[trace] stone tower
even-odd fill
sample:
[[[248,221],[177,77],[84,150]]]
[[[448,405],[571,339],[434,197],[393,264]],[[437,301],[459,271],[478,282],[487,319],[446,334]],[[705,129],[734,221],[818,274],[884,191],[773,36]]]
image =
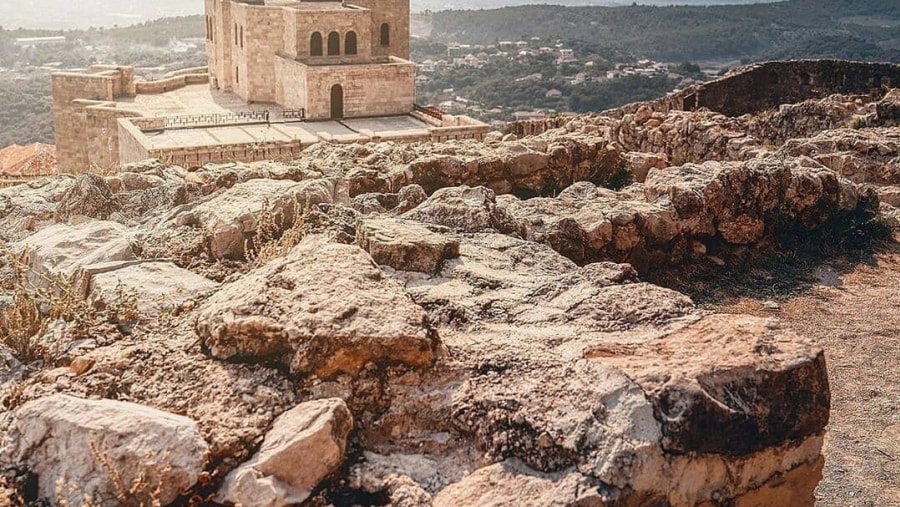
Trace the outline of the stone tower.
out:
[[[287,109],[303,109],[308,119],[328,119],[407,114],[413,110],[415,95],[415,65],[409,61],[409,0],[356,0],[351,3],[331,0],[206,0],[207,49],[211,87],[233,93],[249,103],[275,103]]]

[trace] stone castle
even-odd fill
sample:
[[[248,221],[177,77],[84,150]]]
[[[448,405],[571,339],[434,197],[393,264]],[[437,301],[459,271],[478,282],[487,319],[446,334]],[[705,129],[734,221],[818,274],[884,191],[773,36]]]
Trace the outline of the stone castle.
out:
[[[484,137],[489,127],[466,116],[455,116],[415,105],[415,64],[409,60],[409,0],[356,0],[352,3],[330,0],[205,0],[208,67],[181,70],[151,82],[137,80],[133,67],[97,65],[82,73],[63,72],[53,74],[53,107],[60,171],[113,170],[122,164],[152,158],[189,167],[198,167],[210,162],[249,161],[295,157],[309,145],[324,141],[348,143],[391,139],[410,142]]]

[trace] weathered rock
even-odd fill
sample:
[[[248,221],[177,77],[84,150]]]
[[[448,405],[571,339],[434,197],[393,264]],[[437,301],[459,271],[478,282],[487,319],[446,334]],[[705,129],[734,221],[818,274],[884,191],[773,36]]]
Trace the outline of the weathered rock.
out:
[[[174,225],[196,227],[203,234],[209,237],[209,252],[215,259],[240,259],[244,255],[247,242],[253,240],[262,219],[268,220],[264,225],[271,234],[279,234],[293,223],[294,219],[302,210],[319,203],[348,202],[345,187],[333,180],[316,180],[297,183],[292,181],[255,179],[234,186],[215,196],[175,215],[166,222],[164,226]],[[264,212],[269,216],[264,218]]]
[[[830,394],[824,356],[821,350],[770,320],[749,317],[709,316],[668,335],[663,340],[639,345],[607,345],[585,351],[585,356],[619,368],[640,385],[647,394],[662,425],[662,445],[667,451],[679,453],[711,453],[735,456],[746,455],[789,440],[796,441],[824,430],[829,418]]]
[[[365,461],[352,467],[349,476],[351,489],[374,495],[386,495],[394,507],[432,507],[432,495],[421,485],[428,482],[429,478],[437,472],[438,464],[428,456],[420,455],[400,455],[384,456],[369,452],[364,452]]]
[[[572,470],[549,474],[533,471],[517,459],[509,459],[477,470],[460,482],[451,485],[441,491],[434,499],[434,507],[453,507],[467,505],[515,505],[524,507],[602,506],[607,504],[598,491],[599,483]]]
[[[564,326],[601,330],[626,329],[651,323],[661,323],[684,315],[694,307],[689,299],[669,290],[639,282],[632,266],[609,263],[598,263],[579,268],[545,246],[494,234],[480,234],[463,238],[459,259],[447,262],[440,276],[426,283],[410,282],[407,286],[416,301],[431,311],[434,320],[446,322],[449,318],[460,324],[468,322],[495,322],[513,325]]]
[[[200,308],[195,329],[214,357],[224,359],[237,358],[278,361],[290,365],[292,372],[328,377],[339,372],[354,374],[369,362],[425,367],[435,360],[436,337],[427,323],[424,311],[414,303],[395,282],[386,278],[366,253],[357,246],[328,243],[316,236],[304,240],[286,257],[247,274],[238,281],[224,286]]]
[[[75,178],[63,176],[32,181],[21,185],[17,185],[0,189],[0,239],[7,241],[17,241],[31,234],[41,226],[54,221],[54,217],[59,201],[71,187],[74,183]]]
[[[16,411],[16,417],[12,427],[5,439],[2,460],[6,466],[23,467],[38,475],[38,489],[40,496],[56,503],[64,500],[66,505],[85,506],[85,496],[91,499],[90,505],[115,506],[126,500],[142,499],[147,503],[158,493],[158,502],[169,504],[182,492],[196,483],[206,460],[207,444],[199,434],[196,424],[190,419],[136,404],[109,400],[86,400],[64,395],[55,395],[27,403]]]
[[[630,152],[623,155],[627,162],[634,181],[643,183],[645,181],[650,169],[665,169],[668,165],[668,161],[665,155],[661,154],[634,152]]]
[[[808,156],[844,177],[858,183],[872,183],[884,185],[900,185],[900,132],[895,128],[852,129],[846,128],[821,132],[812,137],[790,139],[782,146],[782,151],[791,156]]]
[[[42,288],[54,286],[60,277],[65,282],[81,269],[93,264],[114,261],[127,261],[137,259],[133,245],[137,238],[134,231],[123,225],[114,222],[102,221],[87,221],[75,225],[59,224],[45,228],[20,242],[18,246],[24,253],[24,257],[29,269],[27,280],[32,288]]]
[[[25,373],[25,368],[15,356],[14,351],[1,342],[0,345],[0,389],[4,389],[21,380]]]
[[[182,305],[198,295],[218,287],[217,283],[179,267],[168,261],[126,261],[94,264],[82,269],[80,282],[86,290],[85,295],[94,306],[101,309],[125,303],[133,304],[137,319],[154,319],[162,315],[179,309]]]
[[[389,266],[397,270],[433,273],[439,270],[443,260],[459,257],[459,241],[448,236],[432,232],[419,223],[395,219],[365,219],[358,229],[358,244],[371,255],[377,264]]]
[[[886,225],[894,231],[900,231],[900,209],[897,208],[886,203],[881,203],[879,211],[881,217]]]
[[[503,206],[497,203],[494,192],[487,188],[481,187],[470,188],[464,186],[440,189],[419,206],[405,214],[403,218],[449,227],[464,232],[496,231],[507,234],[522,234],[522,226],[508,212]]]
[[[341,465],[346,449],[346,440],[353,425],[353,418],[345,403],[339,399],[322,399],[301,404],[276,419],[271,430],[266,436],[259,451],[247,462],[238,467],[227,476],[218,494],[218,500],[239,505],[251,505],[263,507],[278,507],[303,503],[319,483]]]
[[[119,211],[120,207],[114,196],[109,184],[103,176],[92,174],[85,174],[77,177],[73,186],[66,191],[58,205],[55,216],[57,221],[66,221],[75,216],[84,216],[101,220],[108,220],[114,212]]]
[[[876,189],[880,203],[887,204],[896,208],[900,208],[900,186],[887,186],[883,187],[880,187]]]
[[[599,362],[556,363],[519,358],[517,366],[499,358],[486,362],[482,374],[474,374],[454,396],[453,418],[462,429],[475,435],[491,462],[513,457],[540,471],[555,472],[576,465],[605,483],[623,487],[643,473],[658,473],[662,460],[658,447],[661,434],[652,406],[641,389],[620,371]]]
[[[892,88],[876,105],[876,113],[879,124],[887,126],[897,125],[900,121],[900,88]]]

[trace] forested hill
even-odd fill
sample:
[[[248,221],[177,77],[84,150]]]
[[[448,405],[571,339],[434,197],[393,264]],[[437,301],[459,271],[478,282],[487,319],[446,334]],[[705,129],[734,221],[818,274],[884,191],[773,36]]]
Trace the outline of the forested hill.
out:
[[[529,36],[577,39],[656,59],[672,61],[732,58],[762,59],[826,57],[865,60],[900,61],[900,1],[872,0],[791,0],[778,3],[700,7],[676,6],[570,7],[538,5],[513,7],[491,10],[438,12],[433,15],[433,37],[448,41],[477,44],[490,44],[500,40],[515,40]]]

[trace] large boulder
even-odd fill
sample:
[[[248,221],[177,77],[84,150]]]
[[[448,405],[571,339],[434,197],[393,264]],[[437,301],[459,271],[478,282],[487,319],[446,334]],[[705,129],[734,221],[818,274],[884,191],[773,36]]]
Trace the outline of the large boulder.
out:
[[[343,400],[337,399],[323,399],[304,403],[283,414],[276,419],[270,432],[266,434],[259,451],[248,461],[230,473],[226,478],[218,496],[219,501],[249,506],[268,507],[279,507],[301,503],[306,500],[317,485],[340,466],[343,461],[347,443],[346,439],[353,425],[352,415]]]
[[[379,218],[381,219],[364,219],[358,228],[358,242],[372,257],[378,264],[389,266],[398,270],[421,272],[431,274],[438,270],[445,259],[459,257],[459,241],[447,235],[435,233],[419,223],[404,220]]]
[[[195,484],[204,468],[208,446],[198,431],[196,423],[190,419],[137,404],[110,400],[86,400],[58,394],[27,403],[15,411],[15,419],[4,441],[4,447],[0,457],[4,466],[26,469],[38,475],[38,494],[54,504],[113,506],[137,500],[146,502],[157,501],[163,505],[171,503],[181,493]]]
[[[823,351],[772,320],[743,316],[711,315],[667,335],[664,339],[640,344],[611,343],[587,349],[584,355],[622,370],[646,392],[662,425],[662,445],[670,453],[710,453],[735,456],[746,455],[788,441],[797,441],[823,431],[829,420],[830,392]]]
[[[221,359],[236,358],[279,361],[290,366],[292,372],[327,377],[341,372],[354,374],[370,362],[381,364],[400,364],[416,367],[428,366],[435,360],[437,338],[428,324],[424,310],[414,303],[397,283],[387,278],[366,253],[357,246],[329,243],[320,237],[313,236],[304,240],[286,256],[245,275],[239,280],[225,286],[201,306],[195,325],[196,331],[214,356]]]

